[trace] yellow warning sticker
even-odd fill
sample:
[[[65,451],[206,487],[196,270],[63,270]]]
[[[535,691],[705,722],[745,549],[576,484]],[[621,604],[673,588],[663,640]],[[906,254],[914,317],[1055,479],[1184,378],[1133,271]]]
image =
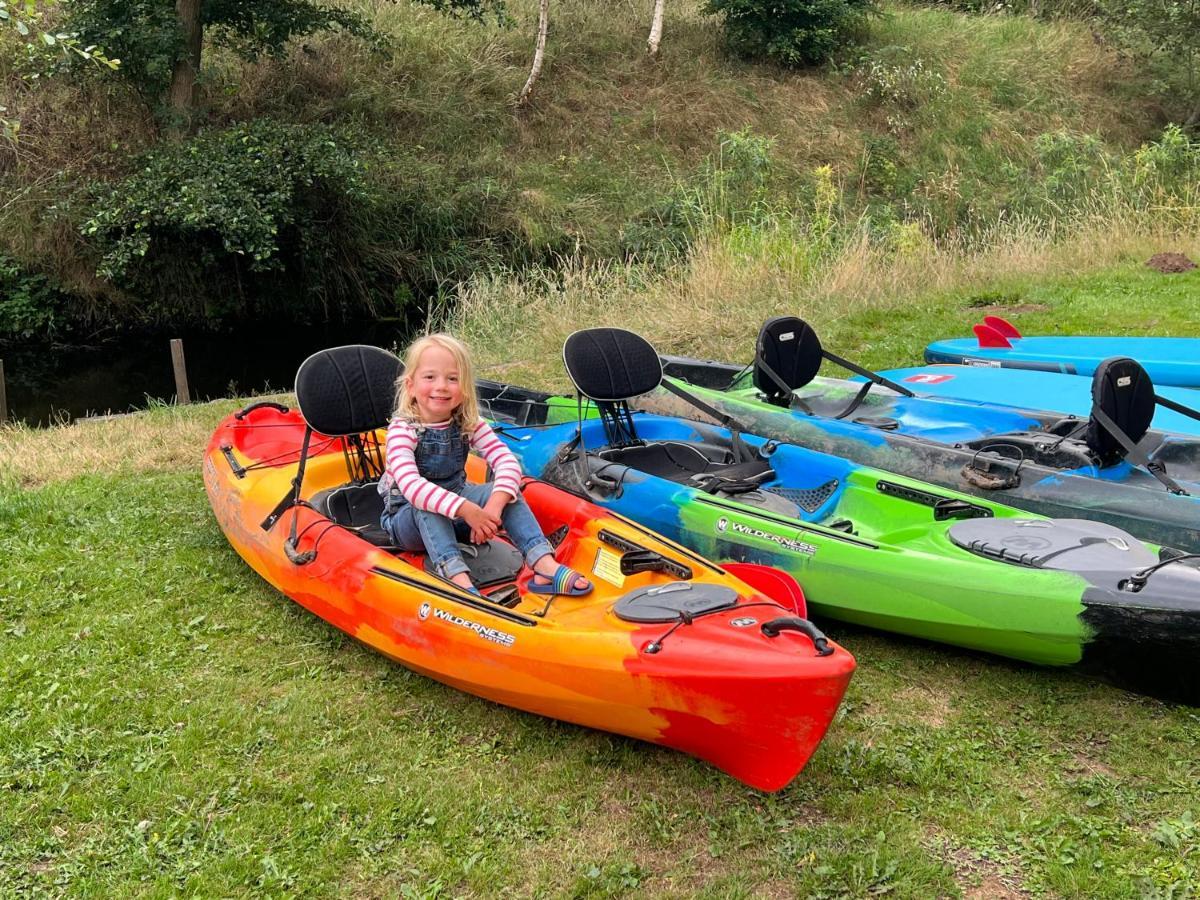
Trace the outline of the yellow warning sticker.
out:
[[[593,574],[617,587],[622,587],[625,579],[620,567],[620,556],[604,548],[598,550],[593,570]]]

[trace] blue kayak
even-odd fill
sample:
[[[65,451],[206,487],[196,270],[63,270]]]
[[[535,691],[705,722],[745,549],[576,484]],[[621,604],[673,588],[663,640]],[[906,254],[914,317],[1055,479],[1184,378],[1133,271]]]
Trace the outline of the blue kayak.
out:
[[[979,403],[1016,410],[1029,409],[1049,410],[1064,415],[1088,416],[1092,406],[1092,379],[1085,376],[1056,374],[1032,370],[954,365],[938,365],[885,370],[879,374],[902,384],[927,397]],[[1200,437],[1200,422],[1160,406],[1155,412],[1151,426],[1155,430]],[[1155,386],[1157,395],[1194,407],[1200,404],[1200,393],[1188,388]]]
[[[1156,384],[1200,388],[1200,337],[1063,336],[1024,336],[1001,317],[989,316],[974,328],[975,338],[949,339],[930,343],[925,350],[925,361],[932,364],[957,364],[1038,370],[1063,374],[1092,375],[1103,360],[1116,356],[1132,357],[1138,361]]]

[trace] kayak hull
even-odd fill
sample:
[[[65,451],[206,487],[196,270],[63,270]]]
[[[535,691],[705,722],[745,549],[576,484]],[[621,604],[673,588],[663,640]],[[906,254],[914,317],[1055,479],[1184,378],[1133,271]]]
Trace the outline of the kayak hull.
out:
[[[852,656],[834,644],[830,656],[819,656],[811,638],[793,631],[769,637],[759,629],[732,625],[747,604],[757,604],[754,617],[762,621],[781,608],[770,598],[693,554],[589,503],[539,482],[526,483],[525,497],[547,531],[567,526],[557,557],[588,575],[597,586],[586,598],[558,597],[543,616],[547,597],[527,591],[528,569],[517,578],[519,602],[509,607],[475,597],[424,571],[419,555],[389,553],[305,506],[291,508],[270,530],[261,524],[290,487],[304,427],[296,414],[260,408],[245,419],[228,418],[215,430],[204,460],[204,480],[216,519],[235,550],[268,582],[313,613],[404,666],[466,692],[519,709],[644,740],[693,754],[760,790],[778,790],[804,767],[832,720],[855,667]],[[734,608],[701,617],[666,640],[660,653],[645,652],[672,624],[636,624],[619,619],[611,610],[616,599],[636,588],[674,580],[659,570],[621,576],[619,556],[601,537],[603,531],[680,562],[694,573],[692,581],[728,586],[739,595]],[[350,480],[340,441],[316,435],[303,482],[303,497]],[[290,561],[283,546],[295,516],[299,552],[315,550],[315,559],[301,566]]]
[[[1033,370],[1008,368],[953,365],[931,365],[884,370],[880,374],[926,396],[979,403],[1002,407],[1053,411],[1061,415],[1089,416],[1092,405],[1092,379],[1086,376],[1057,374]],[[1200,421],[1160,406],[1155,411],[1151,427],[1159,431],[1200,438]],[[1192,408],[1200,404],[1200,392],[1187,388],[1155,385],[1155,391],[1158,396]]]

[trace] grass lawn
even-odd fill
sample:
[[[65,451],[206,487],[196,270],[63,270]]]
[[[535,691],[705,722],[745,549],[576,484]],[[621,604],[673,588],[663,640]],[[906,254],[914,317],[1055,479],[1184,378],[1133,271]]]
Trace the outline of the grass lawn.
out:
[[[860,665],[837,721],[804,773],[776,796],[762,795],[681,754],[491,705],[408,672],[354,642],[265,585],[228,546],[209,511],[198,469],[204,441],[219,417],[236,406],[230,401],[45,431],[0,431],[0,895],[149,895],[346,894],[358,896],[756,896],[1183,897],[1200,893],[1200,709],[1165,705],[1071,673],[1048,671],[824,622],[822,626],[856,655]],[[1196,273],[1166,279],[1132,266],[1102,274],[1007,279],[819,321],[831,348],[882,366],[912,362],[927,339],[964,331],[991,304],[1026,309],[1015,318],[1028,331],[1094,330],[1200,333],[1195,305]]]

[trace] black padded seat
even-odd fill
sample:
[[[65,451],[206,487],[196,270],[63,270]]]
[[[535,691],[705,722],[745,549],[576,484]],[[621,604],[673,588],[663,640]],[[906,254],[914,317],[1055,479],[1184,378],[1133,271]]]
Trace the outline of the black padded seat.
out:
[[[332,436],[349,436],[373,431],[387,425],[395,405],[395,383],[403,370],[402,362],[393,354],[380,348],[366,345],[349,345],[319,351],[306,359],[297,370],[295,386],[298,406],[307,424],[316,432]]]
[[[1127,453],[1122,444],[1096,416],[1095,409],[1101,409],[1131,441],[1135,446],[1145,435],[1155,414],[1155,394],[1153,384],[1145,369],[1133,359],[1125,357],[1113,357],[1100,363],[1094,374],[1092,389],[1093,413],[1088,423],[1085,438],[1088,447],[1102,466],[1112,465],[1124,458]]]
[[[383,497],[379,494],[376,481],[362,484],[349,484],[319,492],[310,499],[309,503],[316,511],[342,526],[355,531],[366,540],[379,547],[392,547],[391,536],[379,525],[383,509]]]
[[[725,466],[724,455],[719,459],[712,459],[700,446],[671,441],[664,441],[602,450],[597,455],[608,461],[618,462],[633,469],[670,480],[681,482],[686,481],[696,474]]]
[[[808,323],[795,316],[782,316],[768,319],[761,328],[757,341],[753,380],[754,386],[769,399],[778,400],[788,397],[791,392],[810,383],[820,369],[823,357],[823,349],[817,334]]]
[[[600,402],[625,401],[649,392],[660,385],[663,375],[662,362],[651,344],[644,338],[628,330],[616,328],[592,328],[575,332],[568,337],[563,348],[564,363],[571,381],[584,397]]]
[[[486,588],[515,581],[524,564],[524,557],[518,549],[506,540],[498,538],[494,538],[481,545],[460,541],[458,547],[474,584],[480,588]],[[427,555],[423,566],[426,572],[438,574],[432,560]]]

